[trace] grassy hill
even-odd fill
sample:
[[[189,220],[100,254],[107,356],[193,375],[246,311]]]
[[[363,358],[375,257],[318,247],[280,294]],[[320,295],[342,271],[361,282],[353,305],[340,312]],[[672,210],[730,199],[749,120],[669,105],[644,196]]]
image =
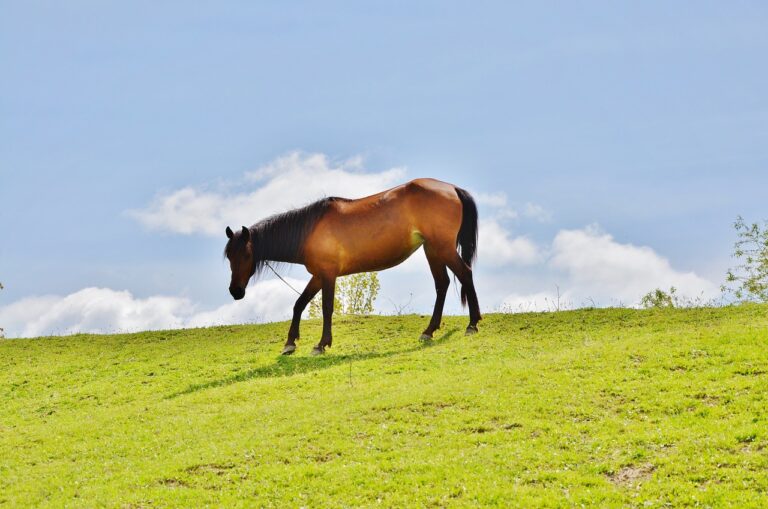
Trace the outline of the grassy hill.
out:
[[[463,337],[465,317],[448,317],[431,345],[417,341],[427,317],[349,317],[336,320],[334,346],[324,358],[308,357],[320,333],[320,321],[305,321],[296,356],[278,357],[287,327],[286,323],[103,336],[91,335],[0,342],[0,506],[167,507],[222,506],[327,507],[500,506],[701,506],[766,507],[768,499],[768,305],[731,308],[641,311],[622,309],[583,310],[548,314],[487,315],[477,336]]]

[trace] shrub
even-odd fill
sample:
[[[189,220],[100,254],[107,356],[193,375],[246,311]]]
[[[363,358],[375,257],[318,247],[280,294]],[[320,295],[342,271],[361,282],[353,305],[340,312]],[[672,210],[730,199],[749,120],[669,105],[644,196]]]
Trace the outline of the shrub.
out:
[[[726,282],[721,288],[724,294],[731,294],[738,302],[768,302],[768,222],[747,224],[740,215],[734,224],[738,240],[734,244],[734,251],[733,256],[738,262],[734,268],[727,269]]]
[[[334,307],[334,312],[343,314],[366,315],[372,313],[374,302],[378,294],[380,287],[378,276],[376,272],[354,274],[337,279]],[[313,318],[322,317],[322,298],[319,292],[309,305],[309,317]]]
[[[659,288],[656,289],[649,292],[641,298],[640,303],[641,307],[646,309],[657,308],[672,308],[677,307],[678,301],[677,291],[675,287],[670,287],[669,291],[665,291]]]

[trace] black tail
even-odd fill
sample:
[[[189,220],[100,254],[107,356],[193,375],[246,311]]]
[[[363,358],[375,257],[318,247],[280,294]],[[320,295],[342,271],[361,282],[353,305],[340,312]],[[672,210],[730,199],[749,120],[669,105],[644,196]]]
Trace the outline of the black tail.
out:
[[[467,265],[471,267],[476,257],[478,237],[478,213],[476,203],[470,194],[465,190],[458,187],[454,187],[462,204],[462,221],[457,240],[457,245],[460,249],[460,255],[462,259]],[[467,298],[465,290],[462,285],[461,296],[462,305],[466,305]]]

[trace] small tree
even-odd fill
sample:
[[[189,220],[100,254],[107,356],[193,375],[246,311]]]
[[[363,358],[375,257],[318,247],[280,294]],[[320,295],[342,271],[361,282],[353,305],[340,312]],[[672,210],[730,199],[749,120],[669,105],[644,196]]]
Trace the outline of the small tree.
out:
[[[373,305],[378,293],[380,285],[376,271],[369,273],[360,273],[347,276],[340,279],[337,289],[344,314],[366,315],[373,312]]]
[[[734,251],[733,256],[738,262],[734,268],[727,269],[726,282],[720,289],[726,294],[732,294],[738,302],[768,302],[768,221],[764,221],[762,226],[757,223],[747,224],[740,215],[734,224],[738,240],[734,244]]]
[[[337,280],[334,303],[334,312],[344,314],[367,315],[373,311],[373,305],[380,288],[377,272],[369,273],[360,273],[342,277]],[[319,293],[309,304],[309,317],[314,318],[322,317],[322,298]]]
[[[320,291],[310,302],[308,306],[308,314],[310,318],[322,318],[322,297]],[[339,298],[338,292],[336,292],[334,296],[334,313],[342,313],[342,306],[341,302]],[[337,288],[338,290],[338,283]]]
[[[0,338],[3,338],[4,336],[4,330],[1,326],[0,328]],[[4,288],[1,282],[0,284],[0,290],[2,290]]]
[[[675,287],[671,287],[668,292],[658,288],[649,292],[643,296],[640,302],[641,307],[646,309],[659,308],[672,308],[677,307],[677,303],[678,301],[676,293],[677,291]]]

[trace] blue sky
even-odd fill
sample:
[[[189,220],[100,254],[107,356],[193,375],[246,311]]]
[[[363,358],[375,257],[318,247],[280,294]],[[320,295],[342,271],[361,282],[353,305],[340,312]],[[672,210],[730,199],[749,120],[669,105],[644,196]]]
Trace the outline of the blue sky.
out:
[[[484,267],[479,261],[480,300],[489,311],[503,305],[508,294],[532,300],[561,285],[576,301],[597,296],[603,304],[632,299],[610,293],[623,277],[598,287],[586,261],[576,265],[573,249],[614,253],[622,267],[644,253],[668,262],[670,272],[632,276],[662,285],[692,272],[698,279],[691,292],[707,291],[722,282],[734,236],[731,224],[738,213],[750,220],[765,220],[768,183],[768,8],[764,2],[648,2],[626,5],[600,3],[422,2],[162,2],[0,2],[0,201],[0,282],[0,315],[10,336],[25,334],[24,325],[67,296],[80,295],[80,302],[34,331],[71,331],[88,300],[130,293],[129,307],[153,298],[186,299],[186,317],[228,305],[227,272],[220,255],[225,237],[149,224],[136,215],[184,188],[223,197],[245,196],[270,183],[246,176],[297,152],[290,170],[307,177],[296,185],[322,192],[311,172],[341,171],[370,177],[360,189],[391,181],[380,176],[395,167],[403,179],[429,175],[491,196],[480,209],[502,250],[521,238],[536,248],[537,260],[521,260],[519,250]],[[397,301],[414,292],[414,311],[431,307],[431,282],[408,287],[412,278],[393,271],[383,279],[382,293]],[[103,330],[131,327],[108,322],[120,305],[94,322]],[[298,204],[299,195],[275,198],[274,207]],[[325,154],[325,167],[306,165],[312,154]],[[110,291],[91,297],[77,293],[88,287]],[[305,280],[302,269],[292,269],[288,275]],[[272,210],[262,202],[249,211]],[[248,225],[260,217],[236,217]]]

